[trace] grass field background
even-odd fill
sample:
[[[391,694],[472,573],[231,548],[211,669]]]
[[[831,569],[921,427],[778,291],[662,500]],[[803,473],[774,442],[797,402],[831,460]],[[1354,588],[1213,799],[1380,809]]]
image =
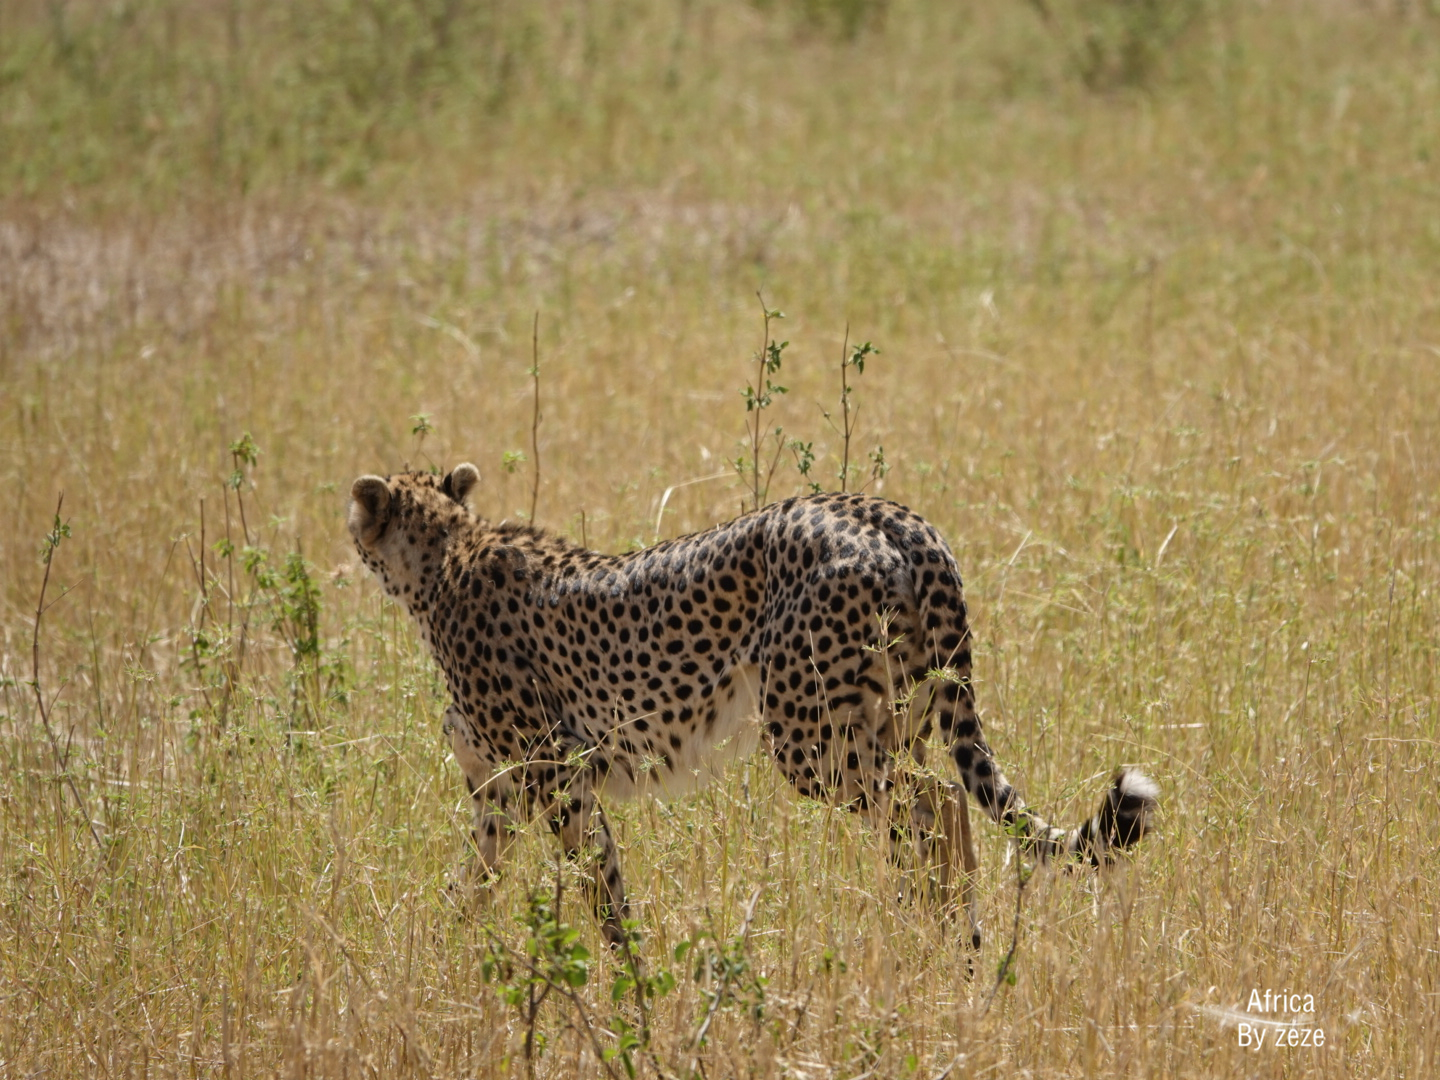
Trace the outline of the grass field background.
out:
[[[342,523],[350,480],[362,473],[477,462],[476,506],[493,519],[527,517],[531,499],[531,323],[540,313],[539,523],[611,552],[704,527],[739,512],[746,492],[726,463],[742,451],[763,291],[789,344],[771,421],[812,446],[819,480],[835,486],[841,344],[869,339],[882,349],[856,380],[858,458],[882,445],[889,472],[869,487],[929,516],[957,551],[975,620],[977,693],[993,747],[1030,802],[1065,825],[1091,812],[1115,764],[1139,763],[1162,784],[1160,829],[1111,874],[1039,872],[1022,890],[1002,834],[982,822],[981,908],[988,939],[970,978],[960,933],[923,904],[902,904],[879,837],[782,789],[762,756],[694,798],[613,806],[649,972],[672,971],[676,988],[651,1004],[651,1051],[630,1054],[639,1072],[717,1077],[1431,1076],[1440,1060],[1437,567],[1440,549],[1440,16],[1423,4],[773,0],[241,4],[7,4],[0,12],[0,678],[0,1076],[587,1076],[626,1072],[614,1032],[639,1018],[550,843],[527,834],[487,908],[462,920],[443,890],[466,853],[467,800],[438,728],[444,690],[405,618],[361,571]],[[508,1005],[486,957],[525,948],[527,896],[556,886],[589,970],[573,1001],[551,992],[526,1061],[524,1005]],[[1223,1010],[1244,1009],[1253,988],[1312,994],[1324,1048],[1243,1050]],[[37,638],[42,546],[63,490],[63,523]],[[785,454],[771,497],[804,489]],[[32,643],[54,741],[34,704]]]

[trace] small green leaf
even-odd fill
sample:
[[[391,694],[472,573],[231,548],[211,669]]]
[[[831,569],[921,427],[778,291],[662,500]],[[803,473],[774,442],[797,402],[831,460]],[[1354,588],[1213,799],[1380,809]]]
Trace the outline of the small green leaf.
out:
[[[260,451],[249,432],[247,431],[242,434],[241,438],[229,444],[229,451],[237,464],[245,464],[253,467],[257,464]]]

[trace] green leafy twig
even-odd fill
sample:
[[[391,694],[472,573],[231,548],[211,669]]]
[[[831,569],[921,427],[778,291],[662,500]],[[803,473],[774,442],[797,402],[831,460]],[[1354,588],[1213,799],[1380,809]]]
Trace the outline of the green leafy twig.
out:
[[[734,955],[742,954],[748,946],[749,934],[763,886],[756,886],[745,908],[740,932],[733,946],[711,958],[711,966],[720,968],[721,983],[719,987],[710,993],[710,999],[705,1013],[690,1040],[689,1047],[692,1052],[690,1071],[694,1073],[698,1064],[698,1054],[703,1045],[714,1017],[722,1005],[728,1000],[730,983],[741,973],[743,956]]]
[[[782,428],[777,427],[773,433],[778,446],[762,481],[761,451],[770,433],[765,431],[764,410],[771,406],[775,398],[788,392],[788,388],[772,381],[780,372],[784,350],[788,347],[789,341],[775,341],[771,335],[771,321],[785,318],[784,312],[768,307],[761,292],[755,293],[762,306],[763,322],[762,349],[755,354],[756,372],[754,383],[746,385],[741,394],[745,401],[747,416],[747,430],[750,440],[750,453],[748,461],[743,455],[733,463],[742,477],[748,472],[752,501],[751,509],[759,509],[764,503],[780,455],[785,447]]]
[[[787,447],[794,456],[796,468],[805,482],[810,492],[817,494],[823,490],[822,485],[811,478],[811,472],[816,460],[816,456],[813,450],[813,442],[805,442],[798,438],[793,438],[787,442]]]
[[[636,1074],[633,1055],[635,1050],[644,1050],[658,1076],[665,1076],[665,1069],[653,1047],[649,1002],[666,996],[675,989],[676,981],[672,970],[662,967],[653,975],[647,974],[634,947],[638,939],[637,923],[627,922],[624,927],[625,933],[621,941],[621,956],[625,971],[614,980],[611,993],[612,1002],[618,1004],[629,991],[634,991],[639,1021],[638,1033],[619,1015],[612,1017],[611,1029],[617,1038],[617,1047],[607,1053],[620,1059],[628,1075],[633,1078]],[[676,960],[682,959],[690,946],[689,941],[676,946]]]
[[[1017,888],[1011,940],[1008,948],[997,967],[996,978],[988,996],[981,1016],[987,1014],[1002,985],[1016,985],[1016,954],[1018,950],[1024,892],[1033,874],[1033,868],[1026,866],[1020,855],[1019,844],[1019,826],[1012,826],[1012,842],[1014,846],[1017,871]]]
[[[412,425],[411,432],[416,440],[414,450],[415,457],[419,459],[423,453],[423,445],[426,437],[434,433],[435,429],[431,421],[431,413],[421,412],[410,416]]]
[[[252,471],[257,465],[260,451],[249,431],[245,431],[240,438],[229,445],[229,451],[232,456],[233,470],[227,480],[227,487],[235,491],[246,545],[251,542],[243,504],[242,489],[246,477],[245,470],[248,466]]]
[[[486,982],[496,981],[501,998],[520,1013],[526,1027],[524,1047],[528,1076],[535,1076],[536,1026],[540,1006],[554,992],[572,1004],[599,1062],[611,1080],[620,1080],[610,1062],[613,1055],[601,1045],[588,1011],[576,990],[588,983],[590,953],[579,941],[579,930],[559,921],[562,881],[557,868],[556,886],[553,898],[538,890],[529,897],[526,918],[529,934],[523,956],[506,946],[489,926],[483,928],[491,941],[482,962],[482,975]]]
[[[839,474],[842,492],[847,491],[850,474],[850,453],[852,436],[858,417],[858,406],[852,408],[851,399],[853,388],[849,383],[849,369],[854,368],[857,374],[863,374],[866,357],[879,354],[879,350],[868,341],[851,348],[848,341],[849,327],[847,323],[844,339],[840,369],[842,389],[841,397],[842,413],[842,467]],[[879,450],[880,461],[883,465],[883,448]],[[876,456],[872,453],[872,462]]]
[[[70,525],[61,518],[64,494],[62,490],[58,497],[51,530],[42,541],[41,550],[44,566],[44,573],[33,624],[32,645],[32,686],[39,714],[57,767],[76,802],[98,851],[103,851],[103,843],[90,815],[87,804],[68,768],[68,749],[62,752],[52,725],[40,678],[40,635],[43,616],[47,608],[45,601],[55,551],[63,541],[71,536]]]

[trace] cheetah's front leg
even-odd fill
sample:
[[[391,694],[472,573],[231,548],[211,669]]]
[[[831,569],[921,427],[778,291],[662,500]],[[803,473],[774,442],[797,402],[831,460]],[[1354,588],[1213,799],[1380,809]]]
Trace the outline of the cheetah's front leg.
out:
[[[474,902],[487,898],[499,876],[501,865],[515,837],[516,829],[528,820],[529,814],[513,812],[524,808],[524,803],[512,792],[501,793],[479,788],[467,774],[465,780],[471,794],[475,822],[471,831],[474,853],[451,882],[448,891],[460,906],[462,915],[470,915]]]
[[[474,878],[478,884],[488,884],[498,876],[501,863],[512,841],[517,823],[509,810],[509,800],[503,797],[487,799],[481,792],[471,792],[474,803],[475,824],[473,834],[475,845]]]
[[[629,913],[622,880],[618,852],[609,824],[587,777],[583,774],[573,778],[568,786],[562,787],[552,819],[552,827],[559,836],[566,855],[574,862],[593,848],[596,854],[594,873],[585,875],[586,888],[606,939],[612,947],[620,947],[625,940],[624,922]]]
[[[521,797],[514,776],[502,771],[497,774],[479,753],[478,740],[460,712],[452,705],[445,714],[443,728],[448,736],[471,798],[474,816],[472,835],[476,855],[459,881],[469,888],[489,886],[498,875],[502,861],[514,838],[517,827],[529,819],[529,803]]]

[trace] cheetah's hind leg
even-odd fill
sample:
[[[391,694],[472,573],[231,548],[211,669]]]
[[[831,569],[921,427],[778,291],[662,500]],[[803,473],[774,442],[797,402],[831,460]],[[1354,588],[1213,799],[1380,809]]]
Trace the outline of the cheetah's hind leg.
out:
[[[947,914],[957,906],[964,911],[969,930],[968,943],[971,949],[978,951],[983,943],[976,907],[976,885],[978,863],[965,794],[959,785],[932,777],[919,778],[911,813],[925,865],[938,873],[939,897]]]

